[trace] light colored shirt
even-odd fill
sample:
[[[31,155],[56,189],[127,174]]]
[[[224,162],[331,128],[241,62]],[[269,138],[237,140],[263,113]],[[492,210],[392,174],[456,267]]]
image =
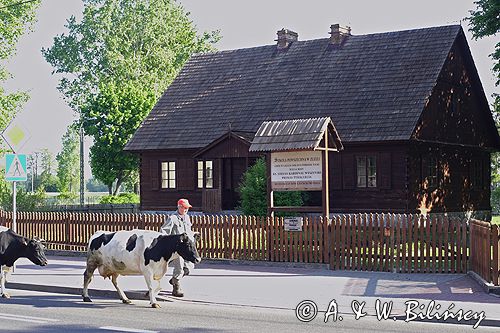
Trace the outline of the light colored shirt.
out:
[[[192,225],[188,214],[181,215],[177,212],[168,217],[166,221],[160,229],[160,233],[161,232],[168,235],[174,235],[179,234],[186,233],[190,239],[194,240],[194,234],[191,228]]]

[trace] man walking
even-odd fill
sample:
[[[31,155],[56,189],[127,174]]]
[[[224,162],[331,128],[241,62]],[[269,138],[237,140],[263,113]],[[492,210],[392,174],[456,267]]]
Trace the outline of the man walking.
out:
[[[173,214],[169,216],[159,231],[168,235],[173,235],[185,233],[192,239],[194,239],[194,234],[191,228],[192,225],[187,211],[192,207],[187,199],[179,199],[177,203],[177,211]],[[183,276],[188,275],[190,271],[190,267],[192,268],[195,266],[187,266],[191,263],[185,263],[182,257],[177,258],[170,263],[173,267],[173,275],[169,282],[173,287],[172,295],[178,297],[184,297],[180,284],[180,280]]]

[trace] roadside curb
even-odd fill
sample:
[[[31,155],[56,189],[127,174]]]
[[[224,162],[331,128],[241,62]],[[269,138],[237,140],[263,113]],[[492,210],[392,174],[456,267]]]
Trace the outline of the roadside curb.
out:
[[[289,268],[319,269],[329,270],[329,265],[321,263],[313,263],[291,262],[277,262],[273,261],[253,260],[228,259],[216,258],[202,258],[202,263],[205,264],[235,265],[258,266],[268,267]],[[87,254],[86,252],[75,251],[61,250],[46,250],[45,252],[47,256],[72,257],[76,257],[85,258]]]
[[[472,271],[468,271],[468,275],[472,277],[481,287],[485,292],[493,296],[495,296],[500,297],[500,286],[496,286],[491,283],[488,282],[476,273]]]

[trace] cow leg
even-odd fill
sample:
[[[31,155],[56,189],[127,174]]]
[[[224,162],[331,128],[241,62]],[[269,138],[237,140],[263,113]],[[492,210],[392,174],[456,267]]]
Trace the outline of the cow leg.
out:
[[[111,276],[111,280],[117,291],[122,302],[126,304],[130,304],[131,302],[126,295],[119,287],[117,281],[117,279],[119,275],[115,273]]]
[[[150,299],[150,303],[153,308],[160,308],[160,306],[157,302],[155,292],[153,289],[152,285],[154,280],[153,277],[152,273],[144,272],[144,277],[148,288],[148,292]]]
[[[161,280],[157,280],[158,284],[154,291],[155,293],[155,297],[158,296],[158,295],[162,288],[161,287]]]
[[[88,261],[87,263],[87,267],[84,273],[84,278],[83,292],[82,294],[84,303],[85,302],[91,302],[91,300],[88,293],[88,287],[93,277],[94,272],[97,267],[97,266]]]
[[[4,298],[10,298],[10,296],[5,290],[5,283],[7,275],[7,272],[11,269],[8,267],[3,265],[1,266],[0,267],[0,293],[3,299]]]

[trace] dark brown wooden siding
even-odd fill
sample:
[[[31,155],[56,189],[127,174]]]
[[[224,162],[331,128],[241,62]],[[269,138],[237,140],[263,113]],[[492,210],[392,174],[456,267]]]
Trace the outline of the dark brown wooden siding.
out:
[[[406,182],[407,174],[406,165],[407,149],[406,145],[368,144],[369,145],[346,146],[343,152],[330,154],[331,171],[330,176],[330,205],[333,212],[389,212],[402,212],[406,210],[407,204]],[[357,188],[356,156],[374,156],[377,161],[377,188]]]
[[[450,147],[439,145],[420,144],[412,147],[409,156],[409,194],[409,212],[419,212],[419,207],[432,212],[452,212],[472,210],[490,210],[490,154],[482,150],[462,147]],[[429,186],[426,180],[428,173],[426,166],[430,157],[436,158],[438,163],[438,186]],[[474,178],[474,168],[479,168],[479,182]]]
[[[456,44],[450,52],[445,64],[414,133],[414,138],[427,141],[445,143],[455,143],[464,145],[494,147],[496,135],[490,111],[487,105],[484,105],[483,92],[478,90],[481,82],[474,82],[474,75],[468,72],[464,63],[465,59]]]
[[[200,210],[202,202],[202,194],[201,190],[196,189],[196,178],[195,161],[192,157],[194,151],[185,150],[181,151],[157,152],[143,152],[141,155],[141,165],[140,169],[141,185],[140,194],[141,192],[141,210],[176,210],[176,203],[179,198],[188,198],[194,210]],[[176,175],[177,189],[161,189],[160,161],[176,161]]]

